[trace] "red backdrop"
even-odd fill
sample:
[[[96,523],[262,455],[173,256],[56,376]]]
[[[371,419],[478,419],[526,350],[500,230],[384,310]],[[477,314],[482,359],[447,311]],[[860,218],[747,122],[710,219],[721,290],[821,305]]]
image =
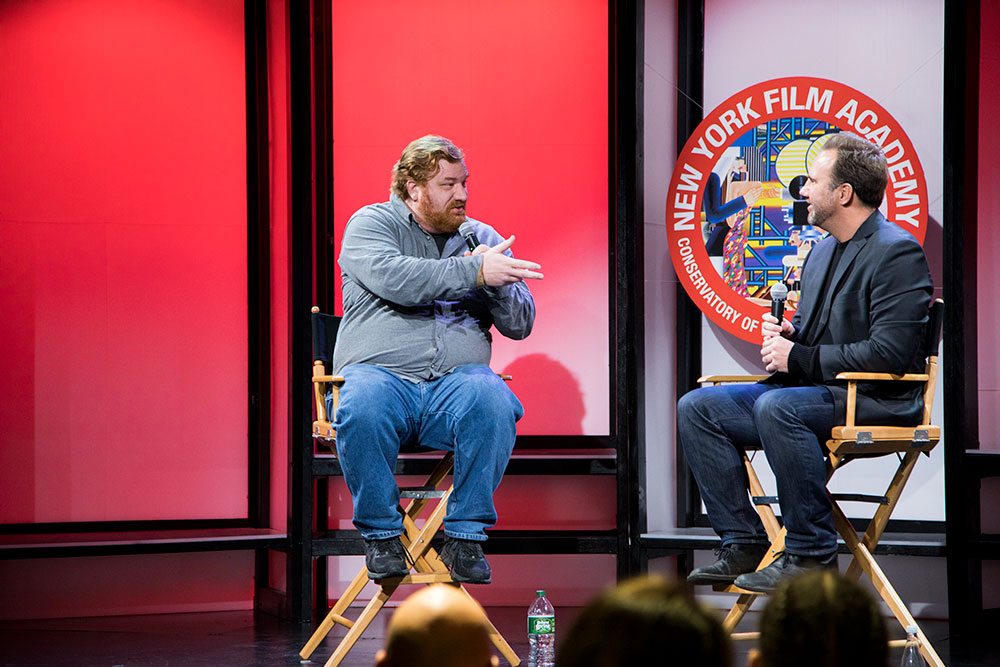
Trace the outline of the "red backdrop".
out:
[[[382,2],[333,2],[334,208],[337,242],[350,215],[361,206],[388,198],[391,168],[408,141],[428,133],[445,135],[465,150],[470,174],[469,215],[494,226],[503,236],[516,235],[514,255],[539,262],[546,279],[529,283],[538,309],[532,336],[518,343],[495,336],[493,368],[516,375],[511,386],[525,404],[526,414],[518,429],[521,434],[607,434],[609,429],[608,300],[608,3],[576,0],[482,2],[443,0],[432,5],[395,0]]]
[[[246,362],[247,350],[245,90],[243,8],[242,0],[196,1],[67,0],[0,4],[0,307],[0,344],[4,360],[0,381],[0,522],[29,522],[246,517],[247,508]]]

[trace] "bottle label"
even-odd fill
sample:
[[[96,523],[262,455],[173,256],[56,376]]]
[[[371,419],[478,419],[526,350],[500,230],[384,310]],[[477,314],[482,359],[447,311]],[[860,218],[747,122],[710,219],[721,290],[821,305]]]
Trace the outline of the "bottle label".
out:
[[[536,616],[528,617],[528,630],[529,634],[551,634],[555,633],[555,620],[554,616]]]

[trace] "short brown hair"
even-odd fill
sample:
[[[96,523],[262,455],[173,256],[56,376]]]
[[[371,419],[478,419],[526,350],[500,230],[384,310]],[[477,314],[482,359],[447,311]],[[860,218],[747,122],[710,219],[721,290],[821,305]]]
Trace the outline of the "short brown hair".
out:
[[[656,575],[630,580],[606,591],[587,605],[577,617],[560,646],[556,661],[558,667],[624,667],[657,664],[697,665],[701,667],[728,667],[731,663],[729,638],[715,614],[695,601],[689,589],[672,580]]]
[[[851,185],[855,194],[862,203],[871,208],[877,208],[881,205],[888,180],[887,161],[881,148],[872,142],[853,133],[842,132],[831,136],[822,146],[822,150],[837,150],[837,156],[832,169],[833,187],[847,182]]]
[[[802,664],[820,667],[885,667],[888,655],[887,634],[880,610],[872,595],[857,583],[829,569],[807,573],[783,582],[773,594],[762,614],[760,625],[760,646],[762,662],[766,667],[797,667]]]
[[[400,158],[393,168],[392,175],[391,191],[405,201],[409,196],[406,186],[407,182],[411,180],[419,184],[425,184],[432,178],[439,168],[439,161],[443,159],[455,164],[464,158],[463,151],[446,138],[435,135],[426,135],[409,143],[403,151]]]

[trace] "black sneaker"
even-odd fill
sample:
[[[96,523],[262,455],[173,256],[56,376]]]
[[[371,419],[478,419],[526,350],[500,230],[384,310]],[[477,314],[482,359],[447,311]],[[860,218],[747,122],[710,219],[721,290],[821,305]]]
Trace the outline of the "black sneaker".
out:
[[[405,576],[411,571],[407,562],[408,554],[398,537],[379,540],[365,540],[365,560],[369,578],[375,580]]]
[[[775,562],[761,570],[739,576],[735,581],[735,585],[746,590],[763,593],[771,593],[784,580],[809,571],[825,569],[837,570],[837,552],[828,555],[819,557],[803,556],[783,552]]]
[[[440,553],[442,560],[449,569],[453,580],[460,583],[489,584],[491,580],[491,568],[483,553],[481,543],[476,541],[464,540],[452,538],[446,535],[443,548]]]
[[[769,544],[732,544],[722,547],[714,553],[719,557],[713,565],[696,569],[689,574],[687,581],[693,585],[710,584],[732,584],[738,576],[755,571],[769,549]]]

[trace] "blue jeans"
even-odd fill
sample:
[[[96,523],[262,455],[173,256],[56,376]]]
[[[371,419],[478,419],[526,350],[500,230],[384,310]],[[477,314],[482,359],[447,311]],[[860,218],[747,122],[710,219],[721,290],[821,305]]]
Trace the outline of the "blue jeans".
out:
[[[835,411],[832,393],[824,386],[790,387],[773,384],[735,384],[700,388],[686,394],[678,403],[678,430],[683,450],[697,482],[712,525],[724,544],[768,543],[766,532],[749,499],[746,476],[740,457],[742,448],[763,448],[776,480],[782,519],[787,531],[786,548],[789,553],[804,556],[820,556],[833,553],[838,546],[831,505],[826,488],[825,444],[835,423]]]
[[[453,491],[448,501],[444,530],[449,537],[485,542],[485,530],[498,520],[492,498],[507,465],[515,442],[515,422],[523,416],[523,406],[502,380],[485,364],[472,364],[459,367],[440,379],[417,383],[406,380],[380,367],[360,364],[346,367],[335,421],[337,452],[354,506],[354,523],[365,539],[386,539],[402,534],[403,528],[398,487],[393,473],[400,447],[411,443],[454,452]]]

